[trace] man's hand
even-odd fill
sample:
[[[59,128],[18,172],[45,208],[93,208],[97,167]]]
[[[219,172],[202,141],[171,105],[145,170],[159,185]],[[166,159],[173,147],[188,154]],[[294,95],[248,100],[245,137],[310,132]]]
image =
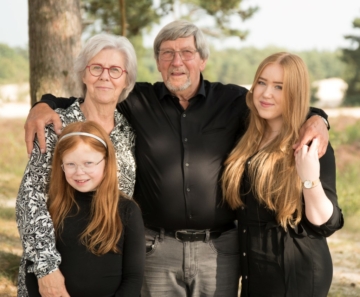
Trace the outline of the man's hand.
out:
[[[319,142],[318,149],[318,154],[319,158],[325,154],[328,144],[329,139],[329,135],[328,130],[323,120],[318,116],[312,116],[304,123],[299,132],[299,140],[293,145],[293,149],[295,149],[295,154],[302,149],[303,145],[307,145],[315,138],[317,138]]]
[[[42,297],[70,297],[70,296],[67,291],[65,285],[65,280],[62,274],[59,269],[58,269],[53,272],[39,279],[38,280],[39,287],[39,291]]]
[[[314,138],[310,146],[304,145],[300,151],[295,155],[296,165],[297,172],[300,178],[304,182],[305,180],[316,181],[320,176],[320,165],[318,155],[318,143],[319,145],[318,139]]]
[[[36,134],[39,142],[40,148],[42,153],[45,153],[46,149],[45,136],[44,130],[46,125],[53,123],[54,124],[55,132],[59,135],[61,132],[62,124],[60,119],[57,113],[51,109],[48,105],[44,103],[40,103],[31,109],[24,126],[25,130],[25,139],[27,151],[29,157],[33,148],[33,144]]]

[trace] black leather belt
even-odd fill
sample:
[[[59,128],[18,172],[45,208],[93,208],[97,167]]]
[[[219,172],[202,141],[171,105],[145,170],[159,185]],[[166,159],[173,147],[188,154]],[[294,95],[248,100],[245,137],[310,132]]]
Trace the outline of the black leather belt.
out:
[[[164,235],[170,237],[174,238],[180,241],[184,242],[205,241],[206,237],[206,230],[164,230]],[[221,236],[222,233],[232,229],[236,227],[237,226],[233,223],[229,223],[219,228],[210,229],[209,232],[209,240],[215,239]],[[144,226],[149,229],[160,233],[160,230],[163,228],[148,226]]]

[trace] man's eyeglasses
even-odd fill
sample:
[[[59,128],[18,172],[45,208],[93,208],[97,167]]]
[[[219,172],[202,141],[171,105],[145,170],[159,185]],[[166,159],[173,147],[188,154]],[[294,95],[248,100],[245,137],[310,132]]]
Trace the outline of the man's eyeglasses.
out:
[[[121,77],[124,72],[127,73],[127,71],[118,66],[112,66],[108,68],[101,66],[103,65],[96,64],[92,64],[88,66],[85,67],[88,68],[89,68],[90,74],[96,77],[102,76],[101,75],[106,68],[111,78],[116,79]]]
[[[198,52],[197,50],[193,50],[187,49],[185,50],[176,51],[172,50],[159,50],[159,56],[160,60],[167,61],[172,61],[174,58],[176,53],[179,53],[180,56],[183,61],[186,61],[194,59],[196,52]]]
[[[93,173],[96,169],[96,166],[102,162],[105,158],[104,158],[97,162],[86,162],[80,165],[73,163],[63,163],[61,166],[64,172],[68,174],[74,174],[78,169],[79,166],[83,172],[87,174]]]

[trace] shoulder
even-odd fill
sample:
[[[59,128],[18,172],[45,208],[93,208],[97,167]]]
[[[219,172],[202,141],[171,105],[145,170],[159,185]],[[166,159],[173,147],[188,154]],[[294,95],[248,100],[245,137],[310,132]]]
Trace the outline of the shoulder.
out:
[[[248,91],[246,88],[238,85],[232,84],[224,84],[220,82],[210,82],[206,80],[204,80],[205,88],[210,89],[215,91],[219,91],[233,93],[238,95],[239,96],[246,95]]]
[[[121,195],[119,201],[120,199],[119,205],[120,217],[124,224],[125,224],[134,217],[141,217],[141,213],[140,209],[134,200],[129,198],[125,195]]]
[[[130,109],[134,106],[136,106],[139,101],[147,100],[151,95],[155,95],[154,86],[153,84],[144,82],[136,82],[136,83],[132,91],[129,93],[128,97],[117,105],[118,110],[122,113],[124,112],[124,108],[130,108]]]
[[[145,82],[137,82],[135,85],[133,90],[130,95],[133,95],[145,93],[154,92],[155,88],[156,90],[156,86],[154,86],[158,84],[159,83],[153,84]]]
[[[115,122],[116,124],[115,129],[120,130],[131,131],[132,133],[132,129],[130,124],[126,118],[123,113],[119,112],[116,108],[114,116],[115,118]]]
[[[59,108],[54,111],[59,114],[59,116],[63,124],[63,126],[65,126],[69,123],[80,121],[85,121],[84,115],[83,114],[80,108],[80,104],[82,100],[83,99],[76,99],[72,97],[69,99],[75,99],[75,100],[70,106],[65,109]]]

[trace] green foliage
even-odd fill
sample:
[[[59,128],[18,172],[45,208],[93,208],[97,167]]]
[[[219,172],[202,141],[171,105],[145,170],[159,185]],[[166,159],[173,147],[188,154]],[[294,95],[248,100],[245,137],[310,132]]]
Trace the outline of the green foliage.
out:
[[[311,51],[298,52],[297,54],[302,58],[307,65],[309,69],[310,79],[312,81],[329,78],[336,77],[344,77],[345,68],[345,64],[340,59],[341,54],[338,50],[334,52],[326,51],[311,50]]]
[[[244,40],[249,32],[241,30],[230,25],[235,20],[240,20],[240,22],[250,18],[258,11],[258,7],[249,7],[247,10],[241,9],[242,0],[219,0],[215,1],[201,0],[188,0],[181,3],[186,6],[189,12],[186,16],[182,16],[182,18],[186,18],[193,22],[205,18],[212,19],[213,26],[207,24],[206,28],[202,28],[203,32],[208,35],[217,38],[223,37],[236,36]],[[181,1],[172,1],[175,3]]]
[[[141,30],[148,28],[153,24],[159,22],[160,17],[168,13],[169,6],[167,1],[161,1],[160,6],[156,9],[150,9],[154,2],[151,0],[124,1],[125,5],[125,15],[121,14],[120,0],[82,0],[82,4],[85,12],[84,19],[85,17],[85,24],[88,28],[87,29],[94,33],[100,31],[111,32],[118,35],[122,35],[122,21],[126,23],[126,36],[129,37],[141,35]],[[100,26],[94,21],[100,20]]]
[[[360,148],[360,121],[357,121],[355,124],[348,126],[343,130],[345,131],[341,131],[334,129],[330,129],[329,132],[331,143],[334,149],[336,149],[341,145],[357,144]]]
[[[231,49],[217,50],[211,47],[211,52],[204,74],[205,79],[212,81],[218,81],[226,84],[230,83],[234,84],[247,85],[251,84],[257,67],[264,58],[276,52],[287,50],[283,48],[271,47],[260,49],[252,47],[247,47],[240,49]],[[296,53],[303,58],[309,69],[311,81],[332,77],[343,77],[344,69],[344,63],[338,58],[340,53],[336,52],[319,51],[313,50],[300,52]],[[0,83],[9,83],[22,82],[28,80],[28,59],[27,50],[23,49],[13,48],[0,44]],[[154,59],[152,48],[144,48],[142,44],[142,40],[141,36],[133,36],[128,38],[134,46],[138,59],[138,76],[137,81],[144,81],[153,83],[157,81],[161,81],[161,76],[157,69],[156,63]],[[313,93],[317,90],[312,90]]]
[[[251,47],[239,49],[229,49],[217,51],[213,49],[212,50],[210,59],[212,71],[215,75],[213,81],[219,81],[224,83],[245,84],[251,84],[258,66],[261,61],[268,56],[276,52],[287,51],[284,48],[270,47],[259,49]],[[338,58],[338,53],[334,52],[320,52],[313,50],[311,51],[293,52],[303,58],[309,69],[310,80],[313,81],[330,77],[341,77],[343,72],[344,65]],[[316,63],[312,61],[317,61]]]
[[[211,52],[204,74],[205,79],[212,81],[218,81],[227,84],[229,83],[243,85],[248,85],[252,83],[256,69],[261,61],[266,57],[276,52],[287,50],[283,48],[271,47],[267,47],[263,49],[259,49],[250,47],[239,49],[233,49],[217,50],[211,47]],[[298,52],[297,54],[302,57],[309,66],[309,70],[311,81],[322,79],[329,77],[341,77],[343,72],[344,64],[338,58],[338,52],[321,52],[313,50],[309,51]],[[137,54],[139,58],[138,81],[146,81],[153,82],[161,80],[161,76],[159,75],[153,55],[152,49],[148,49],[144,50],[136,47]]]
[[[352,42],[351,48],[343,49],[342,60],[347,64],[346,73],[345,79],[348,84],[348,88],[346,94],[343,105],[348,106],[360,106],[360,35],[349,35],[344,37]],[[360,18],[356,18],[353,22],[353,27],[356,29],[360,29]]]
[[[349,164],[346,166],[346,170],[342,170],[336,174],[337,181],[336,183],[337,185],[338,201],[341,208],[345,217],[349,216],[360,215],[360,202],[358,198],[359,193],[360,189],[359,179],[360,173],[360,160],[356,160],[353,164]]]
[[[2,207],[0,205],[0,219],[5,220],[11,221],[10,220],[14,221],[16,218],[15,212],[14,208]]]
[[[29,72],[28,51],[24,49],[18,48],[12,48],[5,44],[0,43],[0,84],[11,83],[16,83],[25,82],[29,80]]]
[[[214,26],[210,27],[204,28],[204,33],[218,38],[222,36],[237,36],[242,39],[246,38],[247,32],[231,27],[230,20],[238,19],[245,20],[251,17],[259,9],[256,7],[251,7],[245,10],[240,8],[242,0],[219,0],[215,1],[201,0],[189,0],[185,1],[173,0],[162,0],[156,1],[157,7],[154,0],[147,0],[125,1],[115,0],[82,0],[82,5],[85,11],[84,18],[84,25],[88,27],[87,30],[93,33],[101,31],[109,32],[130,37],[140,35],[143,29],[149,29],[154,23],[158,23],[161,17],[174,12],[176,6],[181,6],[187,13],[179,17],[195,21],[207,17],[212,18]],[[122,26],[126,26],[126,33],[122,34],[123,30]],[[95,22],[100,19],[100,24]],[[148,8],[153,7],[153,9]]]
[[[9,252],[0,251],[0,279],[2,278],[6,278],[12,282],[12,283],[16,283],[18,272],[20,260],[19,256]],[[9,295],[4,295],[7,296]]]
[[[359,175],[360,177],[360,161],[358,152],[360,148],[360,122],[359,120],[352,124],[339,129],[335,121],[334,127],[330,131],[330,141],[336,153],[337,173],[336,177],[337,191],[339,204],[342,209],[345,216],[347,217],[351,217],[360,215],[360,201],[358,198],[358,194],[360,190]],[[337,121],[342,121],[341,119],[337,119]]]

